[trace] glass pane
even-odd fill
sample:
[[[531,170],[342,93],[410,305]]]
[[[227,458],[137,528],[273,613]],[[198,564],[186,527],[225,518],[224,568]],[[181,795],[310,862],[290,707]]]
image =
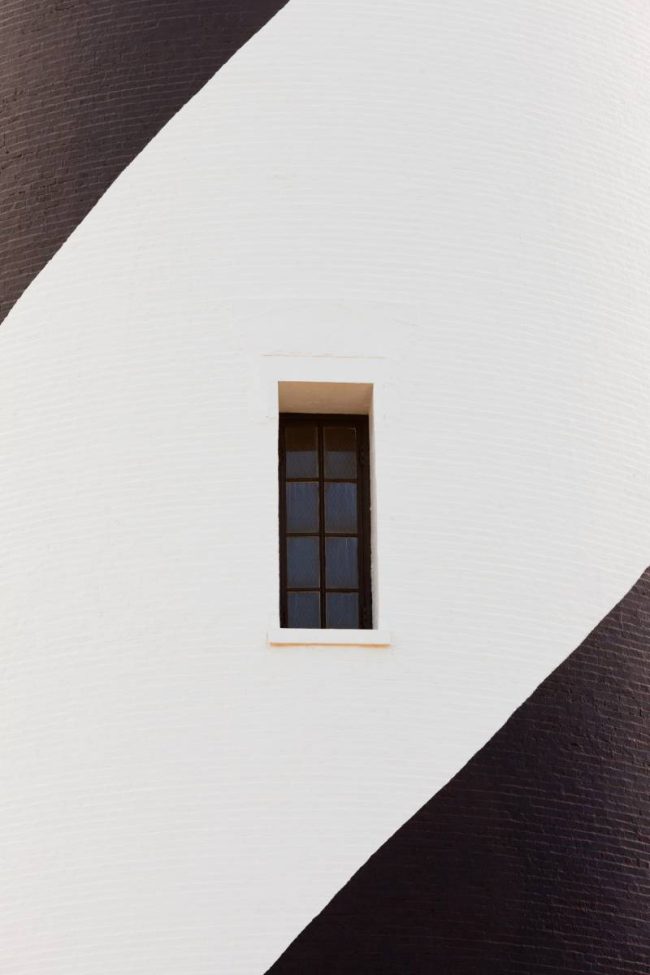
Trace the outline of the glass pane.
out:
[[[285,426],[286,468],[286,474],[287,478],[296,477],[318,477],[317,429],[315,425],[296,424]]]
[[[358,593],[328,593],[326,597],[326,619],[328,628],[358,628],[359,624],[358,599]]]
[[[288,597],[288,626],[299,628],[320,628],[320,594],[311,592],[305,593],[301,592],[293,593],[289,592]]]
[[[319,528],[318,514],[319,510],[318,482],[286,482],[286,491],[287,532],[318,532]]]
[[[325,478],[355,478],[357,474],[356,453],[356,429],[347,427],[326,427],[324,431],[325,471]]]
[[[334,588],[356,588],[358,584],[357,553],[357,539],[348,537],[331,537],[326,539],[326,586]]]
[[[312,537],[288,537],[287,542],[287,584],[289,588],[295,587],[302,588],[318,587],[320,583],[319,550],[319,539]]]
[[[353,533],[357,531],[357,483],[341,482],[330,482],[325,484],[325,528],[327,532]]]

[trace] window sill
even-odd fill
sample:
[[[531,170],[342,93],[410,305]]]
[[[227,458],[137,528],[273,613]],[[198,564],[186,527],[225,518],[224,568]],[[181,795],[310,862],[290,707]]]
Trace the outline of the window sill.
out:
[[[343,646],[374,647],[378,648],[390,646],[390,633],[385,630],[341,629],[311,629],[281,628],[277,627],[270,630],[268,634],[268,644],[275,646]]]

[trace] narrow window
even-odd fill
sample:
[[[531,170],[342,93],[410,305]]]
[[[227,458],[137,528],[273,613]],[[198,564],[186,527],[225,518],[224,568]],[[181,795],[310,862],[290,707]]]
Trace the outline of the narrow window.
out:
[[[370,511],[368,457],[368,417],[359,415],[323,415],[282,413],[280,417],[279,442],[280,516],[280,616],[282,628],[372,628],[370,572]]]

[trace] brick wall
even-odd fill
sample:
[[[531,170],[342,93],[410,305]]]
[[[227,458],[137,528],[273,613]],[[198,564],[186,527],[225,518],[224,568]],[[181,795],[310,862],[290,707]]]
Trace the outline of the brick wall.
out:
[[[183,104],[284,4],[285,0],[78,0],[6,0],[0,18],[0,322],[31,281],[124,168]]]

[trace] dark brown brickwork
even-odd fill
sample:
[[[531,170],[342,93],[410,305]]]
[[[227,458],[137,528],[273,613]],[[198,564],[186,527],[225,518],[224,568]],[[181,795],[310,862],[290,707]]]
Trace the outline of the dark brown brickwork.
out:
[[[649,733],[650,569],[578,649],[536,691],[468,765],[369,860],[270,970],[273,975],[564,975],[646,975],[650,974],[649,845],[650,795],[648,785]]]
[[[124,168],[184,103],[201,88],[228,58],[280,9],[287,0],[2,0],[0,14],[0,322],[23,291]]]

